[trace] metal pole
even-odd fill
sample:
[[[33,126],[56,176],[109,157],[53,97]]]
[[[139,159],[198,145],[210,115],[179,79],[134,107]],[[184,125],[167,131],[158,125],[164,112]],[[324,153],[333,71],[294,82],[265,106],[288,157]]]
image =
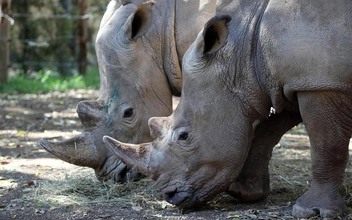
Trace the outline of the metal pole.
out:
[[[78,60],[79,64],[79,72],[82,76],[86,74],[87,62],[87,51],[88,31],[88,20],[87,16],[85,16],[87,13],[87,0],[79,0],[80,14],[80,15],[82,19],[79,20],[79,34],[80,38],[79,45],[79,56]]]
[[[11,0],[0,0],[0,18],[1,22],[0,27],[0,83],[5,83],[8,81],[8,77],[9,57],[9,45],[10,41],[9,36],[10,25],[14,22],[12,18],[8,15],[11,13],[10,8],[11,4]]]

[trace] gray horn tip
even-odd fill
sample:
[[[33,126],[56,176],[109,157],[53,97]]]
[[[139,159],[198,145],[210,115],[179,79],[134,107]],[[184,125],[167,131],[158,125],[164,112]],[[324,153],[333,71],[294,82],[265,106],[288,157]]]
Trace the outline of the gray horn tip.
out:
[[[105,135],[104,137],[103,135],[103,140],[105,144],[110,144],[111,145],[112,144],[113,145],[117,144],[115,143],[118,141],[113,138],[109,136]]]
[[[43,139],[39,139],[38,142],[39,145],[43,148],[47,150],[50,149],[49,144],[49,142]]]

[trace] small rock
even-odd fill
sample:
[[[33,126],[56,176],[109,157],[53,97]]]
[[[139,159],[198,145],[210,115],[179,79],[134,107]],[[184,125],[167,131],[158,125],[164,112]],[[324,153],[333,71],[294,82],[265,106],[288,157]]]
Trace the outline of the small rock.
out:
[[[44,210],[37,210],[36,208],[35,213],[42,214],[46,213],[45,212]]]
[[[249,218],[253,219],[257,219],[257,215],[253,214],[246,214]]]

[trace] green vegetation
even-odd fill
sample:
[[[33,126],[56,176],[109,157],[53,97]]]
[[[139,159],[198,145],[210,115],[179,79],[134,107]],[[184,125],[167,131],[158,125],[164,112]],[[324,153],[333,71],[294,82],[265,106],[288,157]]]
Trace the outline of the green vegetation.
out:
[[[10,57],[11,68],[16,71],[23,71],[24,75],[39,71],[42,69],[51,69],[64,76],[70,76],[75,75],[75,71],[78,70],[79,60],[81,50],[79,45],[82,41],[80,32],[79,23],[81,20],[80,13],[81,7],[79,1],[75,0],[17,0],[11,2],[12,17],[15,21],[10,30],[10,35],[11,43],[9,43]],[[96,0],[94,1],[87,1],[87,13],[90,17],[87,21],[87,35],[85,40],[87,44],[87,50],[86,55],[88,60],[87,65],[96,64],[95,47],[95,37],[98,31],[100,22],[102,17],[110,0]]]
[[[84,76],[80,75],[76,76],[61,76],[53,71],[47,70],[44,71],[42,70],[35,74],[31,77],[23,74],[19,74],[18,76],[11,76],[10,74],[9,82],[4,84],[0,84],[0,93],[14,94],[19,93],[40,93],[54,91],[63,91],[69,89],[82,89],[93,88],[98,89],[100,84],[99,73],[97,69],[88,69],[87,74]]]

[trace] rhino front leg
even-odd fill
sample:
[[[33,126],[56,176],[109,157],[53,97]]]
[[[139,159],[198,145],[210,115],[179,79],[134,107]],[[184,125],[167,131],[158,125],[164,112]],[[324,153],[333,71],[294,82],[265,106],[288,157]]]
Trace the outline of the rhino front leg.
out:
[[[348,159],[348,147],[352,132],[352,97],[339,92],[327,91],[325,92],[309,92],[299,93],[298,97],[302,118],[306,126],[308,134],[310,138],[312,163],[312,175],[313,179],[309,191],[299,198],[293,208],[292,214],[296,217],[308,217],[316,215],[320,213],[320,216],[324,218],[335,218],[345,210],[346,206],[343,198],[339,193],[339,188],[343,180],[344,172]]]
[[[227,192],[231,195],[243,201],[255,201],[264,199],[270,194],[270,182],[268,168],[269,161],[272,155],[272,149],[280,140],[283,134],[293,127],[301,122],[302,120],[298,112],[283,111],[282,113],[272,115],[268,118],[260,122],[255,129],[255,133],[248,156],[240,174],[234,183],[229,188]]]

